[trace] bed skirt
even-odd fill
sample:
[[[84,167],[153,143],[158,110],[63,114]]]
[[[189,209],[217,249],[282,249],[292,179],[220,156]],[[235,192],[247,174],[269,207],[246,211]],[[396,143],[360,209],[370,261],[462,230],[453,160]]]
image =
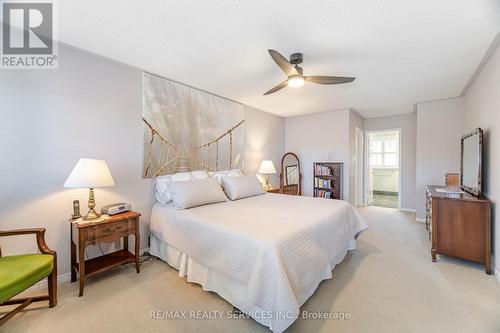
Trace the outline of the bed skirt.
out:
[[[202,286],[203,290],[215,292],[232,305],[250,316],[259,323],[272,329],[270,319],[255,315],[261,313],[265,313],[267,309],[262,309],[257,306],[248,307],[246,300],[246,286],[223,275],[196,261],[172,246],[151,234],[150,239],[150,253],[154,256],[166,262],[172,267],[179,271],[179,277],[186,278],[189,283],[196,283]],[[331,272],[335,266],[341,262],[345,257],[348,251],[355,249],[356,242],[353,238],[349,243],[345,250],[340,253],[337,257],[333,259],[323,277],[313,288],[309,288],[310,292],[305,296],[300,305],[304,304],[307,299],[313,294],[321,281],[332,277]],[[293,319],[290,324],[294,321]]]

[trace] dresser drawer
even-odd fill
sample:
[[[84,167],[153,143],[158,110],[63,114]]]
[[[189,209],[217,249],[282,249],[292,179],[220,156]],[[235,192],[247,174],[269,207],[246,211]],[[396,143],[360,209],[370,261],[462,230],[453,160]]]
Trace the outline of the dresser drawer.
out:
[[[119,238],[131,234],[135,232],[134,224],[134,220],[124,220],[126,221],[113,222],[95,226],[89,230],[88,240],[99,241],[109,240]]]

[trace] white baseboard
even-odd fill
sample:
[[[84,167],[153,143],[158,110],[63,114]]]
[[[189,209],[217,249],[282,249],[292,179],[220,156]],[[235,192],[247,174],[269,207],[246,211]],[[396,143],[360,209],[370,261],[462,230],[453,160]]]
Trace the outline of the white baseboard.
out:
[[[421,223],[425,223],[426,219],[425,221],[425,218],[416,218],[416,221]]]
[[[496,279],[500,284],[500,273],[494,266],[493,268],[493,272]]]
[[[416,209],[400,208],[399,209],[400,211],[405,212],[416,213]]]
[[[48,283],[47,278],[44,278],[44,279],[38,282],[29,288],[22,292],[30,292],[41,291],[46,290],[48,286],[47,287]],[[66,274],[59,275],[57,279],[57,281],[58,285],[65,282],[69,282],[71,278],[71,273],[64,273]]]

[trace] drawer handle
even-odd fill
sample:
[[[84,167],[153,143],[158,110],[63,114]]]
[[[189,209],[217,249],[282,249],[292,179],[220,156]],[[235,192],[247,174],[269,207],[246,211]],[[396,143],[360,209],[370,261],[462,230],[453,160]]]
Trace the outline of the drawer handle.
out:
[[[103,232],[107,233],[111,233],[114,232],[118,230],[118,227],[115,227],[107,229]]]

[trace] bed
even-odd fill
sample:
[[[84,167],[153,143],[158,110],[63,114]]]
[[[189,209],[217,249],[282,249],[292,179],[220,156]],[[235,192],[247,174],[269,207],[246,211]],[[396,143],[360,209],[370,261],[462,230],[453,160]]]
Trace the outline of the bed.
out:
[[[167,204],[157,203],[153,206],[151,220],[151,254],[163,260],[179,271],[179,276],[186,277],[187,281],[199,284],[206,290],[215,292],[234,306],[275,332],[282,332],[298,317],[300,308],[314,292],[322,280],[332,278],[332,269],[344,259],[348,251],[355,248],[355,239],[367,226],[352,205],[344,201],[327,199],[282,195],[269,193],[263,195],[180,210],[174,208],[171,203]]]

